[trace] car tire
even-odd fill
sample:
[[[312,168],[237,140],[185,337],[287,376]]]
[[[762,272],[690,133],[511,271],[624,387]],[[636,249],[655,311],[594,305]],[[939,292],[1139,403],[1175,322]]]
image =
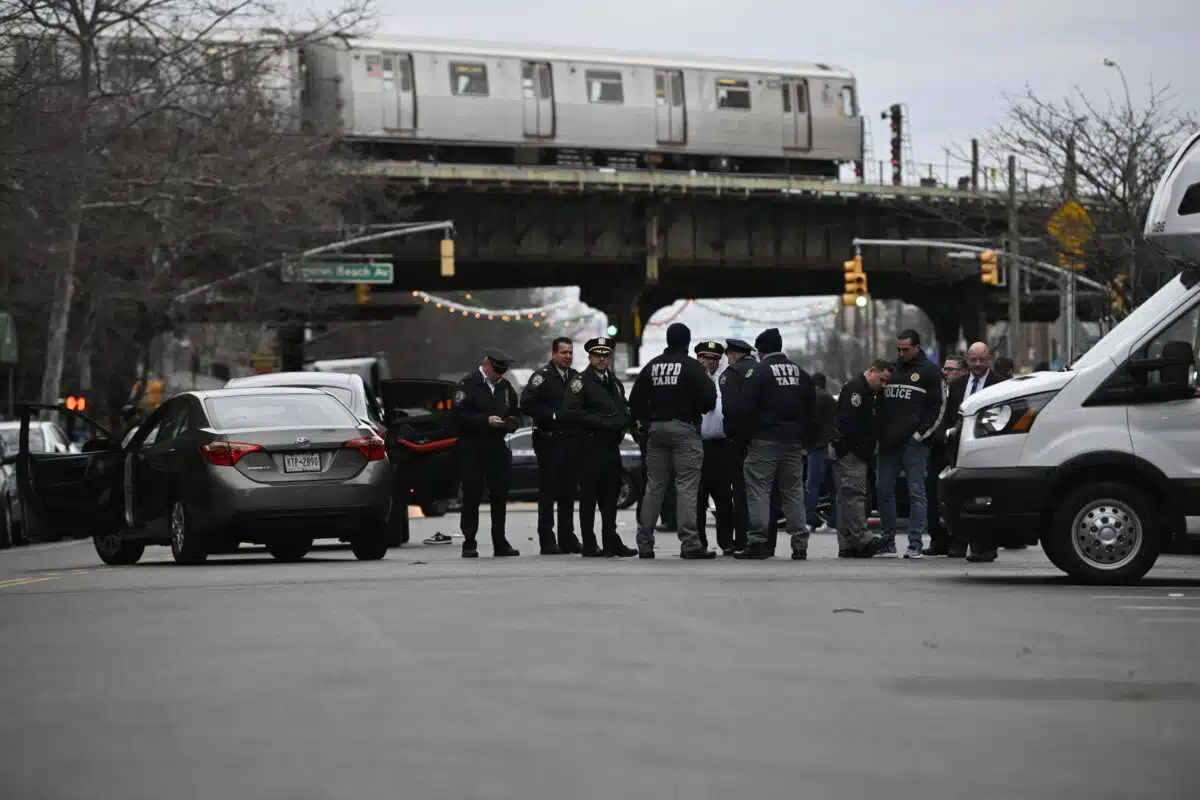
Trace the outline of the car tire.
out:
[[[1063,499],[1053,521],[1048,546],[1042,546],[1048,557],[1074,580],[1089,585],[1124,585],[1138,581],[1152,568],[1161,551],[1161,534],[1153,503],[1145,493],[1133,486],[1117,482],[1105,481],[1081,486]]]
[[[0,549],[8,549],[15,545],[10,515],[10,512],[6,502],[2,510],[0,508],[0,523]]]
[[[353,536],[350,543],[352,551],[357,559],[366,561],[383,559],[389,550],[387,533],[384,525],[377,524],[369,526],[365,526]]]
[[[299,562],[310,552],[315,539],[310,538],[291,538],[272,541],[266,545],[267,551],[277,560],[283,562]]]
[[[207,559],[208,551],[200,533],[190,525],[190,516],[183,501],[176,499],[172,501],[169,522],[172,554],[176,563],[184,565],[194,565],[203,563]]]
[[[438,517],[445,516],[449,507],[448,501],[442,500],[439,500],[421,505],[422,514],[426,517]]]
[[[410,542],[410,529],[407,505],[395,504],[392,509],[388,524],[388,547],[398,547]]]
[[[618,509],[624,510],[629,508],[636,504],[638,500],[638,495],[636,491],[632,477],[628,472],[623,471],[621,475],[621,484],[618,495],[617,504]]]
[[[115,531],[107,534],[93,536],[94,547],[98,555],[105,564],[112,566],[125,566],[137,563],[144,553],[145,543],[124,539],[119,531]]]

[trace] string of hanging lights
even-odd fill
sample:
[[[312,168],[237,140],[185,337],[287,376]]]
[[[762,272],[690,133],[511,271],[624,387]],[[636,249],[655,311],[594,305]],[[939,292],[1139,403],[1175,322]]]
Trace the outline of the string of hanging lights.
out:
[[[523,308],[493,309],[475,305],[451,298],[443,297],[414,289],[412,296],[448,313],[470,319],[493,321],[530,323],[535,327],[570,327],[586,323],[601,313],[576,300],[564,300],[539,306]],[[468,292],[463,299],[470,300],[471,296]]]

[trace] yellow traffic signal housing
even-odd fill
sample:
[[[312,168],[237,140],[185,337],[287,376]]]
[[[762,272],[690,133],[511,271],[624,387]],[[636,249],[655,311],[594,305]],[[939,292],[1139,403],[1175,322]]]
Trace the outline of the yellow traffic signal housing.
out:
[[[1000,280],[998,257],[997,253],[993,251],[985,251],[979,255],[980,264],[981,278],[983,284],[995,286],[999,284]]]
[[[855,256],[855,258],[844,262],[845,283],[844,287],[843,304],[847,306],[859,306],[865,304],[865,300],[860,303],[859,298],[866,298],[869,293],[867,283],[867,277],[862,267],[862,256]]]
[[[441,248],[440,252],[441,260],[441,271],[440,273],[442,277],[453,277],[455,274],[455,243],[453,238],[446,238],[441,241]]]
[[[371,301],[371,288],[369,284],[363,283],[358,283],[355,288],[355,300],[356,304],[361,305],[369,304]]]

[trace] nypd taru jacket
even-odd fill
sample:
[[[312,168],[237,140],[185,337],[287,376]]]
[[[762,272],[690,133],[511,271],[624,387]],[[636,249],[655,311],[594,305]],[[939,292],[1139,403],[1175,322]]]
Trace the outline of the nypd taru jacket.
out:
[[[898,450],[911,441],[928,443],[939,427],[944,413],[947,391],[940,370],[921,352],[909,363],[895,362],[892,366],[891,376],[878,403],[877,419],[880,451]]]
[[[812,439],[816,424],[816,397],[815,384],[804,369],[781,353],[765,355],[761,361],[747,370],[739,400],[738,414],[743,415],[751,439],[808,446]]]

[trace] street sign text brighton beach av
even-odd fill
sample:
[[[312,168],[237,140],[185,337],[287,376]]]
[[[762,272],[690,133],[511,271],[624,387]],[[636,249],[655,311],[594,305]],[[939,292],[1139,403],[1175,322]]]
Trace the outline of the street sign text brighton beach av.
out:
[[[283,270],[283,280],[287,282],[318,283],[340,283],[391,284],[394,278],[394,267],[392,263],[331,263],[301,262],[289,264]]]

